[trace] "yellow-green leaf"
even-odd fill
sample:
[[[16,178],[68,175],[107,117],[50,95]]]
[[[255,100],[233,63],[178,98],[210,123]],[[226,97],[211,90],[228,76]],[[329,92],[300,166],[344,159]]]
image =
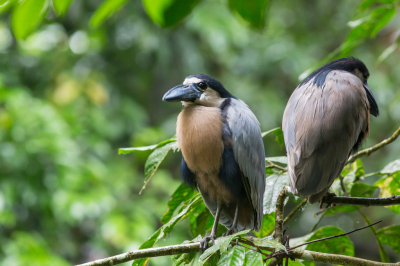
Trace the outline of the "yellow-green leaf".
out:
[[[163,27],[168,27],[176,24],[188,15],[200,0],[142,0],[143,5],[149,17],[156,23]]]
[[[13,10],[11,17],[11,26],[13,30],[15,37],[20,40],[25,38],[32,33],[37,26],[43,19],[48,9],[49,5],[49,0],[26,0],[20,2]]]
[[[70,5],[73,0],[51,0],[53,1],[53,5],[55,10],[58,15],[64,15],[67,11]]]

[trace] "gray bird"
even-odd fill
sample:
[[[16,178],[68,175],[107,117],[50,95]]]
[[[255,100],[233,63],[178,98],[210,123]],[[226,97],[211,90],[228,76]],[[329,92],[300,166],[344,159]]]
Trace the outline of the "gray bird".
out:
[[[288,159],[288,170],[291,188],[294,193],[296,189],[299,196],[308,197],[308,203],[314,203],[320,200],[328,191],[332,183],[340,174],[344,167],[349,156],[356,151],[369,134],[369,114],[379,116],[378,106],[372,93],[368,86],[367,81],[370,74],[364,63],[354,58],[344,58],[329,63],[318,69],[301,82],[290,97],[284,113],[282,125]]]
[[[224,235],[248,229],[260,230],[263,216],[263,196],[265,188],[265,152],[258,120],[245,103],[228,92],[220,82],[206,75],[199,74],[186,77],[182,85],[177,86],[168,91],[163,97],[163,101],[173,102],[181,101],[184,107],[178,117],[176,131],[178,144],[182,152],[181,173],[184,182],[196,188],[201,193],[204,203],[215,218],[210,236],[204,238],[201,243],[202,248],[206,249],[208,242],[216,239],[218,222],[229,229]]]

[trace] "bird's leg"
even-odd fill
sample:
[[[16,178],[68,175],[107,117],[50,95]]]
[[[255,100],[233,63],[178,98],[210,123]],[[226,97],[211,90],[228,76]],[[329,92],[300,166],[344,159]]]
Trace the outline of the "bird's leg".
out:
[[[217,211],[216,213],[214,222],[211,233],[209,236],[205,236],[200,242],[200,250],[202,254],[208,247],[208,243],[211,239],[213,244],[215,243],[215,241],[217,233],[217,229],[222,208],[220,204],[218,204],[217,207]]]
[[[239,204],[237,204],[236,207],[235,211],[234,220],[230,229],[223,234],[223,236],[227,236],[237,231],[238,214],[239,212]]]

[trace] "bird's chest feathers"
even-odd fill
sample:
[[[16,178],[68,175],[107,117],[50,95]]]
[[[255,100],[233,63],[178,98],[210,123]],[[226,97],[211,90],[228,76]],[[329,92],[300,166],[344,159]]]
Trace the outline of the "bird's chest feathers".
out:
[[[190,170],[196,173],[217,173],[221,165],[221,159],[224,147],[222,140],[222,127],[223,123],[220,109],[217,107],[207,107],[199,105],[191,105],[185,107],[179,115],[177,122],[177,133],[178,143],[187,164]]]

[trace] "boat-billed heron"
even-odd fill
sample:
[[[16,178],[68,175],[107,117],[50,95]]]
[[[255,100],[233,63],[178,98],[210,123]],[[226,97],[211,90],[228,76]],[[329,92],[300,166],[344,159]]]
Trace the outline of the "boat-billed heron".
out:
[[[341,173],[350,155],[358,149],[369,133],[369,114],[379,116],[378,106],[372,93],[367,83],[370,73],[363,62],[354,58],[344,58],[329,63],[316,70],[300,83],[291,96],[284,112],[282,125],[288,159],[288,172],[290,179],[290,184],[293,192],[297,191],[299,196],[308,197],[308,203],[314,203],[320,200],[328,191],[332,183]]]
[[[163,97],[163,101],[173,102],[181,101],[184,107],[178,117],[176,131],[178,144],[182,152],[181,173],[184,182],[196,188],[201,194],[205,204],[215,218],[210,236],[204,238],[201,243],[202,249],[206,248],[209,241],[214,241],[216,237],[218,222],[228,228],[226,235],[246,229],[260,230],[263,216],[263,196],[265,188],[265,152],[258,120],[245,103],[228,92],[220,82],[206,75],[198,74],[186,77],[182,85],[178,85],[167,92]]]

